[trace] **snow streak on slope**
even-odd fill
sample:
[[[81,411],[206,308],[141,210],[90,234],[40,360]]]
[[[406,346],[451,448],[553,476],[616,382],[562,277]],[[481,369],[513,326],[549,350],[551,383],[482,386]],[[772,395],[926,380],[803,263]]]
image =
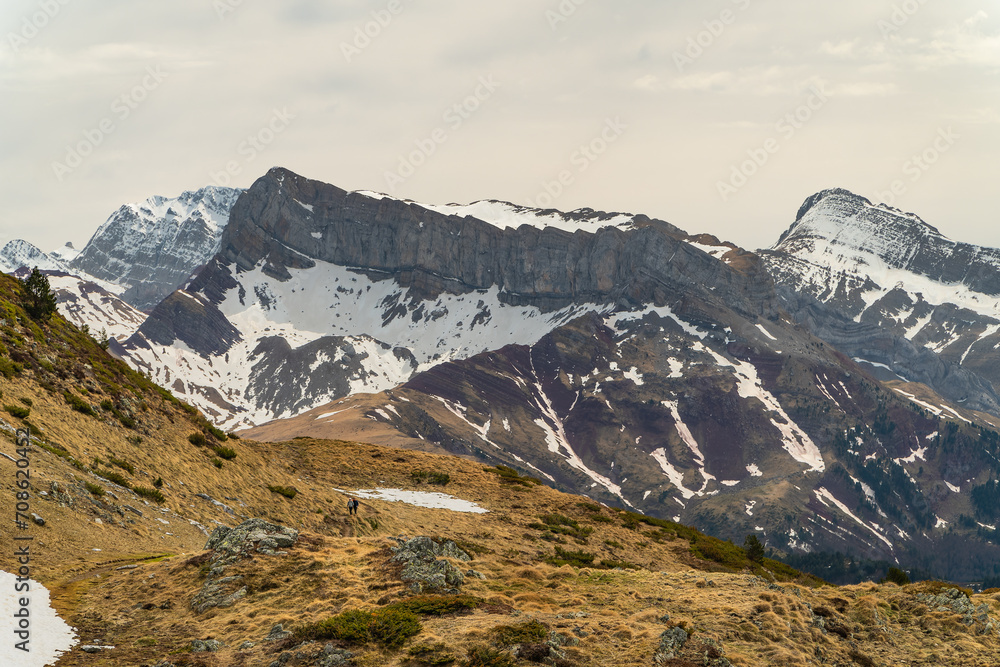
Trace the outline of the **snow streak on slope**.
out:
[[[828,506],[832,504],[834,506],[861,526],[865,528],[892,549],[892,542],[883,535],[871,525],[854,515],[845,504],[838,500],[825,487],[821,487],[813,492],[822,504]]]
[[[608,478],[594,471],[588,467],[574,450],[567,436],[563,422],[559,416],[541,384],[534,369],[534,362],[531,358],[532,372],[535,381],[531,388],[534,396],[536,405],[543,417],[533,421],[543,432],[548,449],[551,453],[561,453],[571,467],[583,473],[595,482],[593,486],[600,485],[619,498],[630,507],[634,507],[622,494],[621,486],[615,484]]]
[[[380,392],[406,382],[413,374],[447,361],[462,359],[510,344],[533,344],[550,331],[587,312],[607,309],[591,304],[574,305],[548,314],[534,308],[501,304],[498,287],[460,295],[444,294],[433,300],[416,300],[393,280],[376,281],[341,266],[319,261],[310,269],[290,269],[291,278],[283,282],[266,275],[261,267],[235,275],[240,285],[230,290],[218,307],[243,338],[222,355],[202,354],[177,341],[167,346],[152,344],[129,351],[134,364],[150,370],[157,382],[218,418],[224,410],[215,392],[242,412],[222,419],[226,428],[256,424],[294,415],[346,395],[342,389],[310,391],[308,372],[301,385],[282,388],[286,395],[279,407],[264,399],[259,375],[267,368],[279,373],[284,363],[266,358],[274,340],[285,339],[294,354],[302,352],[303,346],[345,339],[337,350],[307,353],[317,355],[308,368],[315,371],[317,364],[341,364],[350,392]],[[200,301],[200,295],[187,295]]]
[[[757,398],[771,411],[777,414],[777,418],[771,415],[770,421],[782,436],[783,447],[796,461],[809,465],[809,472],[824,472],[825,466],[820,449],[811,439],[787,414],[774,395],[764,389],[756,368],[752,363],[741,361],[731,362],[705,346],[704,350],[714,357],[718,366],[730,366],[735,369],[734,376],[737,382],[737,391],[742,398]]]

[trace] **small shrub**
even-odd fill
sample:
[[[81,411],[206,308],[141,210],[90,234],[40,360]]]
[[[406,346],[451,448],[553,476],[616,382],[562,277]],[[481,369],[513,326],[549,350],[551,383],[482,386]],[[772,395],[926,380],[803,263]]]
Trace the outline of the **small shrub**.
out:
[[[236,451],[229,447],[219,446],[213,448],[214,452],[221,458],[228,461],[235,459],[237,455]]]
[[[15,405],[9,404],[4,406],[4,410],[16,418],[21,419],[27,418],[30,414],[30,408]]]
[[[21,363],[15,362],[3,356],[0,360],[0,373],[8,380],[20,375],[23,371],[23,366]]]
[[[447,614],[458,613],[475,609],[483,603],[482,599],[469,595],[418,595],[394,603],[389,607],[421,615],[432,615],[439,616]]]
[[[487,646],[475,646],[469,649],[466,660],[462,663],[463,667],[516,667],[516,661],[509,653],[503,652]]]
[[[100,404],[101,408],[107,411],[112,411],[114,408],[114,403],[109,399],[103,399]]]
[[[354,643],[365,643],[368,638],[368,627],[372,618],[372,612],[363,610],[350,610],[324,620],[298,628],[294,633],[297,639],[322,641],[334,639]]]
[[[333,639],[355,644],[376,643],[385,648],[399,648],[408,639],[420,633],[422,629],[419,619],[414,613],[399,609],[388,607],[376,611],[356,610],[347,611],[319,622],[298,628],[294,633],[297,639],[322,641]]]
[[[132,488],[134,492],[141,497],[152,500],[157,503],[161,504],[165,502],[165,497],[159,489],[144,487],[137,487]]]
[[[537,620],[531,620],[516,625],[502,626],[497,626],[489,631],[489,636],[492,642],[498,646],[508,647],[526,643],[545,641],[550,633],[546,625]]]
[[[239,440],[240,436],[234,432],[229,432],[227,435],[229,439],[235,440]]]
[[[906,585],[910,583],[910,579],[906,572],[892,565],[888,570],[885,580],[892,583],[902,586]]]
[[[216,427],[206,422],[205,427],[208,432],[214,437],[221,442],[225,442],[228,438],[228,435],[224,432]]]
[[[515,484],[522,486],[529,487],[541,485],[541,481],[533,477],[520,475],[516,470],[507,466],[499,465],[494,468],[487,468],[486,471],[496,474],[499,476],[502,483]]]
[[[105,479],[125,488],[131,488],[129,480],[119,473],[114,471],[95,471],[95,474]]]
[[[142,437],[137,434],[127,438],[127,441],[135,446],[141,445],[142,441]]]
[[[158,477],[153,483],[154,488],[159,489],[161,489],[164,483],[162,479],[162,477]]]
[[[411,647],[407,652],[410,657],[410,663],[418,665],[422,667],[442,667],[453,664],[457,658],[444,643],[438,643],[433,645],[421,644]]]
[[[446,486],[451,480],[450,475],[439,472],[431,472],[419,470],[410,472],[414,483],[421,483],[426,482],[433,485]]]
[[[431,472],[428,478],[428,483],[433,485],[446,486],[451,480],[450,475],[445,473],[435,472]]]
[[[218,458],[214,458],[213,460],[212,458],[212,463],[216,468],[221,469],[222,469],[224,464],[222,460]]]
[[[196,446],[205,446],[207,442],[204,434],[200,432],[189,434],[188,439],[190,443]]]
[[[125,460],[118,458],[114,456],[109,456],[109,462],[113,465],[127,471],[131,475],[135,475],[135,469],[133,465]]]
[[[20,397],[18,400],[23,404],[29,407],[29,408],[33,406],[33,401],[31,398],[25,397]]]
[[[96,416],[97,414],[89,403],[79,396],[67,390],[64,394],[65,401],[70,405],[72,409],[88,416]]]
[[[368,629],[370,639],[383,647],[393,649],[401,647],[406,640],[420,633],[422,629],[419,617],[412,612],[404,610],[391,608],[383,608],[373,613]]]
[[[289,487],[277,485],[268,485],[267,487],[269,491],[276,493],[290,499],[294,499],[299,491],[293,487]]]
[[[88,481],[84,483],[84,485],[88,492],[92,494],[97,497],[101,497],[106,493],[104,488],[97,484]]]
[[[581,550],[575,551],[569,551],[557,546],[555,549],[555,555],[545,558],[546,562],[556,566],[569,565],[582,568],[585,567],[593,567],[595,558],[594,554],[588,553]]]

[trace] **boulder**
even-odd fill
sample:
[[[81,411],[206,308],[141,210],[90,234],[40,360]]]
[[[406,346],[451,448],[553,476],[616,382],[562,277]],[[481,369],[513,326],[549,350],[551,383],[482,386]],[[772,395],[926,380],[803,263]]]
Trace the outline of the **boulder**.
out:
[[[394,554],[390,560],[403,566],[400,575],[401,579],[408,584],[411,591],[415,593],[449,592],[456,593],[464,583],[464,576],[461,571],[447,560],[438,560],[439,556],[468,562],[472,558],[451,541],[439,543],[428,537],[417,537],[409,540],[398,540],[398,546],[391,548]]]
[[[660,642],[653,657],[653,664],[657,666],[664,665],[669,660],[675,658],[677,653],[681,650],[688,639],[688,634],[682,627],[676,626],[662,633],[660,637]]]

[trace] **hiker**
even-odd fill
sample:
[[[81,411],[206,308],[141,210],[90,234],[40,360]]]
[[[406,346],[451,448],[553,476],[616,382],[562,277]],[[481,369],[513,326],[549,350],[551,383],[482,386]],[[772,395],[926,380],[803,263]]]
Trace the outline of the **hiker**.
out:
[[[356,515],[359,504],[357,500],[353,498],[349,498],[347,504],[349,515]]]

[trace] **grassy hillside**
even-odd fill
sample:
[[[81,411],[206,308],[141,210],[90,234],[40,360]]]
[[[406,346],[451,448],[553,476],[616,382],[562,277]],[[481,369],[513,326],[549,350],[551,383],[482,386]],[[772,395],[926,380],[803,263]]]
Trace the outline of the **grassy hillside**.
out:
[[[30,425],[38,437],[31,451],[30,506],[46,523],[32,526],[34,576],[50,588],[55,605],[85,643],[115,647],[91,654],[76,648],[58,662],[66,666],[176,665],[222,667],[233,665],[513,665],[542,661],[558,665],[654,665],[660,665],[992,664],[999,645],[994,618],[1000,617],[1000,595],[936,597],[945,587],[933,584],[832,587],[771,560],[752,561],[743,549],[684,526],[606,507],[550,488],[515,472],[453,457],[345,441],[298,439],[274,444],[222,438],[202,417],[106,354],[94,341],[57,317],[42,326],[32,322],[17,307],[16,284],[0,277],[2,401],[1,509],[13,516],[15,480],[13,429]],[[403,568],[391,560],[401,536],[454,541],[472,560],[444,559],[466,575],[459,594],[414,595],[403,581]],[[222,567],[203,546],[216,525],[236,526],[253,517],[300,530],[296,542],[275,555],[247,553]],[[377,487],[444,493],[489,510],[481,515],[380,500],[364,500],[356,518],[345,513],[347,495]],[[191,603],[236,580],[246,589],[227,606],[199,610]],[[0,540],[11,545],[13,524],[0,522]],[[2,551],[0,569],[13,570],[11,550]],[[663,636],[688,639],[673,650]],[[293,635],[271,635],[276,623]]]

